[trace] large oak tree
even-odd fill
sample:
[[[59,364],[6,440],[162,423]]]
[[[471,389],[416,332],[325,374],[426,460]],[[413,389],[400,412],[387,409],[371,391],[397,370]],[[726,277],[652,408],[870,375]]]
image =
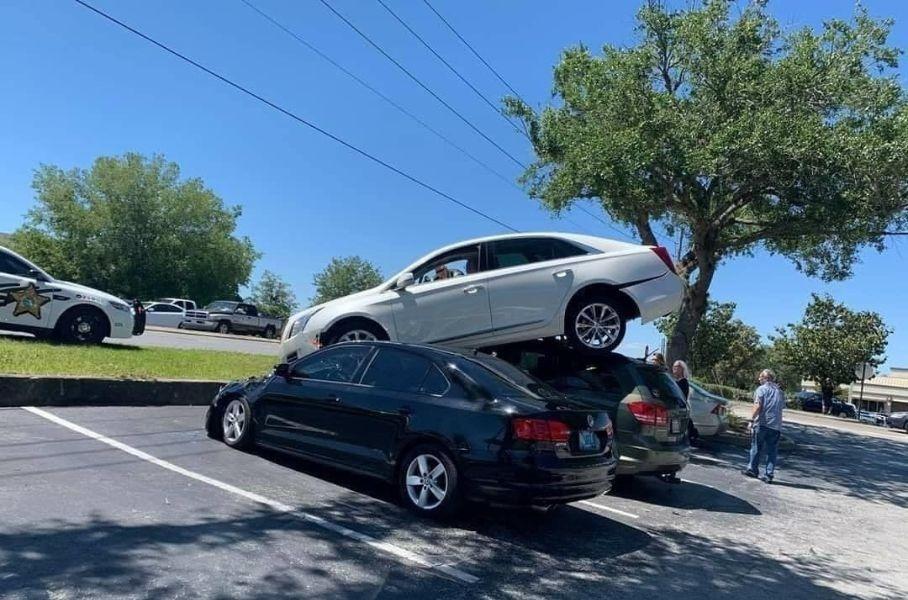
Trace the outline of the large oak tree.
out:
[[[643,244],[669,244],[665,237],[684,232],[686,242],[678,259],[678,269],[687,286],[668,346],[669,357],[685,358],[706,306],[710,285],[722,260],[762,249],[789,257],[803,272],[829,280],[849,277],[858,252],[867,245],[882,250],[887,230],[904,228],[908,203],[908,114],[905,94],[895,77],[898,51],[886,44],[891,22],[874,20],[860,8],[852,21],[830,20],[818,31],[806,28],[783,32],[760,1],[741,6],[726,0],[708,0],[695,7],[674,12],[653,1],[638,11],[637,42],[629,47],[605,46],[599,56],[580,46],[566,50],[554,71],[554,103],[538,112],[518,99],[506,98],[507,111],[526,123],[537,158],[522,178],[534,197],[556,212],[581,199],[594,199],[611,218],[634,229]],[[754,282],[754,293],[772,293],[766,282]]]

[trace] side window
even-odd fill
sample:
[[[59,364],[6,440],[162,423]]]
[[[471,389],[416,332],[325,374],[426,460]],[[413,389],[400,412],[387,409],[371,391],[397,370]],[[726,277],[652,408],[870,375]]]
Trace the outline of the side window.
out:
[[[167,304],[157,305],[157,312],[177,313],[182,312],[182,309],[178,306]]]
[[[439,396],[443,395],[448,391],[450,384],[446,377],[435,365],[431,365],[420,389],[420,392],[431,395]]]
[[[16,276],[29,276],[29,266],[10,254],[0,251],[0,273],[4,273]]]
[[[361,346],[333,348],[308,356],[293,364],[291,370],[292,376],[316,380],[340,382],[346,383],[351,382],[360,366],[371,351],[371,347]]]
[[[416,269],[414,275],[416,285],[428,283],[439,280],[448,279],[475,273],[479,271],[479,245],[472,245],[450,251],[431,259]]]
[[[489,243],[489,260],[491,269],[499,269],[587,254],[587,250],[560,239],[550,238],[515,238],[495,241]]]
[[[425,393],[443,394],[447,387],[447,382],[435,366],[427,359],[411,353],[387,348],[382,348],[365,373],[361,383],[383,389],[406,392],[418,393],[430,389]]]

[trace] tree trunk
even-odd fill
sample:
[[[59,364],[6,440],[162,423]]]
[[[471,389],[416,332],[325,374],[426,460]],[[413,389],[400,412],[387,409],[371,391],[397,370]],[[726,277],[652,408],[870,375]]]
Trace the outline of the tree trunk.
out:
[[[706,310],[709,288],[716,269],[715,258],[700,255],[698,264],[696,280],[692,284],[688,283],[685,285],[684,294],[676,325],[667,345],[667,364],[671,365],[675,360],[688,360],[691,344],[699,323]]]

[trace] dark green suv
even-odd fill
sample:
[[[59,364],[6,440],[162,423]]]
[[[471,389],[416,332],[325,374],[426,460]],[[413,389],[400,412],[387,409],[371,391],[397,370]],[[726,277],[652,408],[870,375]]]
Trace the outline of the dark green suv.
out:
[[[497,355],[537,377],[566,395],[576,397],[601,407],[607,411],[615,427],[616,452],[619,458],[618,475],[657,475],[674,482],[678,473],[689,462],[690,448],[687,435],[689,410],[679,388],[665,369],[615,353],[600,357],[585,357],[555,341],[513,345],[494,349]]]

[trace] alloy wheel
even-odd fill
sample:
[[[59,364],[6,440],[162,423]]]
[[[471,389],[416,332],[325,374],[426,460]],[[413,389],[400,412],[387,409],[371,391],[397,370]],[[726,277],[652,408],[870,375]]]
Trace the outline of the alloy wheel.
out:
[[[234,400],[229,403],[224,412],[222,424],[224,439],[230,443],[236,443],[241,437],[246,428],[247,422],[247,416],[245,408],[243,404],[240,400]]]
[[[585,346],[594,349],[603,348],[612,345],[621,333],[621,318],[615,309],[608,304],[600,303],[593,303],[586,306],[577,313],[574,326],[577,337]]]
[[[449,480],[447,471],[442,461],[434,455],[428,454],[420,454],[411,461],[407,468],[405,481],[407,492],[411,502],[419,508],[428,511],[437,508],[444,500],[448,493]]]
[[[372,332],[361,329],[355,329],[347,332],[340,336],[337,341],[340,342],[367,341],[376,341],[377,337]]]

